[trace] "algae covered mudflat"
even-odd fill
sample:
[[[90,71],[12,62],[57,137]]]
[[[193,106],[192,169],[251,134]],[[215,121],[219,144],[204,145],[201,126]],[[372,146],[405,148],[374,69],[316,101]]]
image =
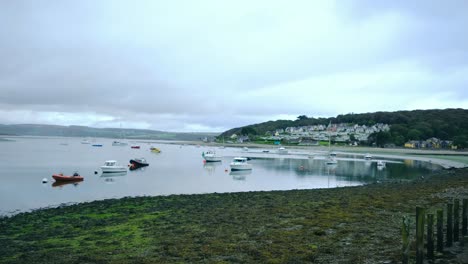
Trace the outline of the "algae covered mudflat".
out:
[[[179,195],[114,199],[34,211],[0,219],[0,263],[113,263],[218,262],[285,263],[315,262],[320,263],[376,263],[381,261],[396,262],[400,260],[401,241],[400,228],[402,215],[413,215],[415,206],[435,207],[455,197],[465,194],[468,187],[468,169],[446,171],[411,182],[398,182],[331,189],[191,195]]]

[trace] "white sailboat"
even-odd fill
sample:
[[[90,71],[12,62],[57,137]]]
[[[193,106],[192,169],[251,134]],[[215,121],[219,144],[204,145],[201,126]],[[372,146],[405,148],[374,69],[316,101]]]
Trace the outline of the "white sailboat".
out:
[[[128,143],[122,140],[115,140],[112,142],[112,146],[127,146],[128,144]],[[121,133],[120,138],[123,139],[123,135],[121,125],[120,123],[120,127]]]

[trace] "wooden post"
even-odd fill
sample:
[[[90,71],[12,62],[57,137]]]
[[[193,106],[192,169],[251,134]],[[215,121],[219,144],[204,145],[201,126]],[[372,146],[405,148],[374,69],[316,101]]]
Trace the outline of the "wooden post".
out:
[[[452,246],[453,240],[453,205],[452,203],[448,203],[447,206],[447,230],[446,243],[447,247],[448,247]]]
[[[423,264],[424,254],[424,231],[425,209],[417,206],[416,211],[416,264]]]
[[[434,239],[433,234],[434,234],[433,230],[434,218],[434,214],[428,214],[427,217],[428,221],[427,226],[427,257],[429,260],[433,260],[434,258]]]
[[[463,206],[462,215],[462,236],[466,236],[467,234],[468,216],[468,199],[463,199],[462,204],[463,202],[462,208]]]
[[[454,199],[454,223],[453,232],[454,230],[453,237],[454,241],[458,242],[459,240],[459,219],[460,215],[459,210],[460,206],[459,199]]]
[[[437,210],[437,251],[439,252],[443,252],[443,210]]]
[[[409,234],[410,227],[409,218],[406,216],[403,217],[402,226],[402,264],[408,264],[409,262],[409,248],[410,243]]]

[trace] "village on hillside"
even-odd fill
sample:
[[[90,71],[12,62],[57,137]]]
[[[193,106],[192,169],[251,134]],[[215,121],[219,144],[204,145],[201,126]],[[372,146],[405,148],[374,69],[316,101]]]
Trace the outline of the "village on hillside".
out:
[[[272,142],[276,144],[286,143],[287,144],[296,144],[300,146],[312,146],[319,145],[319,141],[332,141],[335,143],[350,144],[348,145],[356,146],[363,142],[367,142],[370,135],[380,132],[386,132],[390,131],[390,125],[386,124],[378,123],[371,126],[343,123],[338,124],[317,125],[294,127],[288,127],[285,129],[278,129],[274,131],[268,131],[265,136],[259,138],[262,140]],[[437,139],[439,138],[432,138],[425,140],[412,140],[405,143],[404,148],[446,149],[456,149],[456,146],[452,146],[452,141]],[[252,139],[247,135],[242,135],[232,134],[228,143],[235,142],[239,143],[250,142]],[[391,143],[389,147],[395,147]]]

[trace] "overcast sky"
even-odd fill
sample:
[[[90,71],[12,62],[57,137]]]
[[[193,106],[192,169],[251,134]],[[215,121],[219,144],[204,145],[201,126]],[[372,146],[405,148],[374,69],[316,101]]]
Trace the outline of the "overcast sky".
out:
[[[222,131],[235,127],[278,119],[294,119],[298,116],[327,117],[348,113],[443,108],[468,108],[468,1],[416,0],[409,1],[347,0],[328,1],[230,0],[150,1],[48,0],[36,1],[0,0],[0,124],[33,123],[106,127],[143,128],[171,131]]]

